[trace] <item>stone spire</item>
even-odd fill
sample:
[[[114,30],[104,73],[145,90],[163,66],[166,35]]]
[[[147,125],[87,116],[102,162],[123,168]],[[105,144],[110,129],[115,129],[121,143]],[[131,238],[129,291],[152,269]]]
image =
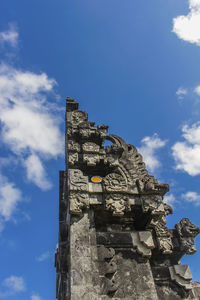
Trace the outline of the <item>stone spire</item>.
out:
[[[200,299],[200,284],[192,281],[192,277],[188,266],[179,264],[181,257],[185,254],[194,254],[196,250],[194,243],[195,236],[200,232],[200,228],[191,223],[189,219],[184,218],[172,229],[167,229],[165,216],[172,213],[172,208],[162,201],[164,194],[170,190],[168,184],[158,182],[153,176],[149,175],[141,156],[133,145],[129,145],[121,138],[112,134],[107,134],[108,126],[104,125],[95,126],[94,122],[89,122],[87,113],[78,109],[80,105],[71,98],[67,98],[66,121],[66,171],[60,171],[59,229],[59,241],[55,259],[57,274],[56,296],[58,300],[108,300],[112,298],[116,300],[145,300],[149,299],[160,300]],[[104,146],[106,140],[112,141],[112,146]]]

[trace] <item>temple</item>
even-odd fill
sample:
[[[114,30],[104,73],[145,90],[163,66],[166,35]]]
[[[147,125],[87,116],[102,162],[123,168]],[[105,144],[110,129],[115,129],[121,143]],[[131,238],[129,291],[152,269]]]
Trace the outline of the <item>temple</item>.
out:
[[[58,300],[163,300],[200,299],[200,283],[193,282],[189,267],[180,263],[182,256],[186,254],[194,254],[196,250],[193,240],[200,231],[188,218],[184,218],[170,230],[166,225],[166,216],[172,213],[172,208],[167,204],[163,202],[163,197],[169,190],[168,184],[158,182],[153,176],[149,175],[141,156],[133,145],[127,144],[121,137],[111,134],[107,134],[108,126],[104,125],[95,126],[94,122],[88,121],[87,113],[79,109],[79,104],[71,98],[67,98],[66,121],[66,170],[60,172],[59,225],[59,241],[55,259],[55,264],[57,273],[56,296]],[[105,140],[111,141],[110,146],[105,146]]]

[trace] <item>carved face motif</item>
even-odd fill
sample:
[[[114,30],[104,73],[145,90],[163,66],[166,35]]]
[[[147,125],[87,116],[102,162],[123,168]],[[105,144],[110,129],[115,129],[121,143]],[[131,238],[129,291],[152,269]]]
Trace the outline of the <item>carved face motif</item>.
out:
[[[200,228],[196,226],[187,218],[183,218],[180,222],[179,225],[182,236],[189,237],[196,237],[197,234],[200,233]]]
[[[72,118],[72,123],[75,125],[77,125],[82,122],[87,121],[87,114],[85,112],[81,111],[74,111],[72,112],[72,116],[71,120]]]

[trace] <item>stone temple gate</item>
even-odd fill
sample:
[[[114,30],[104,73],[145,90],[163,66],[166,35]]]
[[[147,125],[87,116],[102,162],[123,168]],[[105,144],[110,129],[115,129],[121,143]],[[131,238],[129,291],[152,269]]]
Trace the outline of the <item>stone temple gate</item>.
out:
[[[108,126],[104,125],[95,126],[94,122],[89,122],[87,113],[78,109],[78,103],[67,97],[66,126],[66,171],[60,171],[59,229],[59,240],[58,247],[55,257],[55,264],[57,272],[56,294],[57,300],[107,300],[111,299],[120,300],[163,300],[200,299],[200,283],[192,282],[192,276],[188,266],[180,263],[181,257],[186,254],[194,254],[196,250],[193,239],[200,233],[200,228],[191,223],[190,219],[184,218],[172,229],[167,229],[165,216],[172,213],[172,208],[167,204],[163,202],[163,197],[169,190],[168,184],[159,183],[153,176],[149,175],[141,156],[133,145],[126,144],[122,138],[112,134],[107,135]],[[105,140],[112,141],[111,146],[104,146]]]

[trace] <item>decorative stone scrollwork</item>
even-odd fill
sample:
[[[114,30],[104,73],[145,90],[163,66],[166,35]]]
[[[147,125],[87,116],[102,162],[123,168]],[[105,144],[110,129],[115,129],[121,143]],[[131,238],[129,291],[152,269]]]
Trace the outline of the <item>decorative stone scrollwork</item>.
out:
[[[183,287],[188,290],[192,289],[192,282],[191,284],[192,276],[188,265],[175,265],[170,267],[169,266],[170,275],[172,280],[176,282],[176,283],[182,287]]]
[[[77,169],[70,169],[69,172],[69,184],[70,190],[75,191],[88,191],[88,177],[83,175],[82,171]]]
[[[105,191],[108,192],[127,192],[127,184],[125,179],[122,175],[115,173],[110,173],[103,179],[103,183]]]
[[[71,151],[80,152],[80,145],[76,142],[73,140],[69,140],[68,143],[68,150]]]
[[[83,148],[83,152],[88,153],[99,153],[100,147],[100,146],[92,142],[86,142],[88,143],[84,143],[82,147]]]
[[[74,166],[77,162],[78,164],[78,153],[74,152],[76,153],[69,153],[68,157],[68,161],[70,166]]]
[[[112,211],[114,217],[115,216],[123,216],[125,212],[125,211],[129,211],[131,209],[129,203],[128,198],[126,195],[120,194],[116,194],[112,193],[114,194],[107,194],[105,198],[106,209]]]
[[[180,244],[180,251],[187,254],[193,254],[197,251],[194,243],[194,239],[200,232],[200,227],[195,226],[188,218],[183,218],[179,223],[175,225],[175,227],[179,236]]]
[[[87,113],[83,111],[77,110],[73,111],[71,113],[71,121],[73,125],[77,125],[85,121],[87,121],[88,117]]]
[[[70,213],[72,214],[79,215],[81,214],[83,209],[88,209],[89,207],[89,197],[88,193],[83,193],[77,192],[79,193],[73,193],[71,192],[69,197],[70,203]]]
[[[97,154],[84,154],[83,157],[83,161],[89,166],[96,166],[96,163],[97,165],[100,161],[100,156]]]

